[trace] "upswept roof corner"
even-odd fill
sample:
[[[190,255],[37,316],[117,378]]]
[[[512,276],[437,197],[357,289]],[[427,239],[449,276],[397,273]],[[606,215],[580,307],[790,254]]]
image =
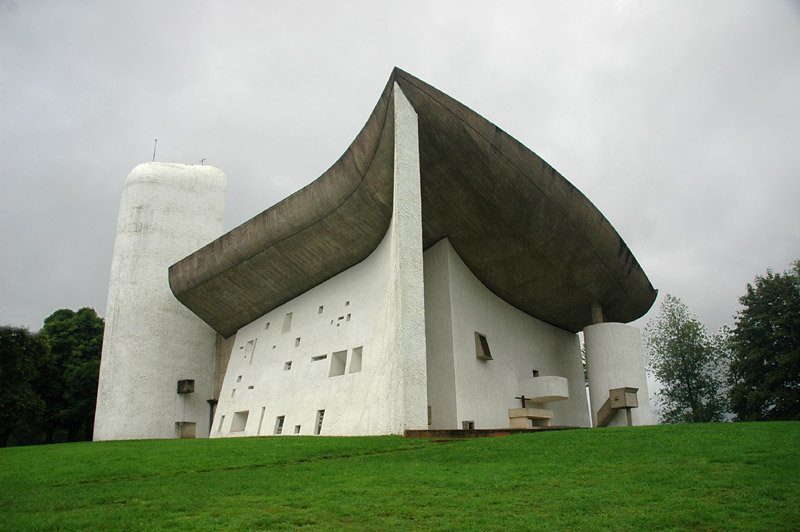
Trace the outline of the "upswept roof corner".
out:
[[[169,284],[176,298],[226,338],[265,313],[365,259],[377,247],[388,228],[392,213],[393,169],[393,88],[395,81],[418,113],[424,250],[446,236],[469,269],[495,294],[529,315],[575,333],[591,323],[591,303],[600,302],[606,321],[631,322],[650,310],[657,293],[626,244],[597,208],[579,191],[538,156],[489,121],[447,95],[396,67],[364,127],[342,156],[317,180],[170,267]]]

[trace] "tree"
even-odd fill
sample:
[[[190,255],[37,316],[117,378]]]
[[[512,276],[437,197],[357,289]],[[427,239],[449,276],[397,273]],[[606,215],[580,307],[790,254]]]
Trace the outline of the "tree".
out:
[[[800,420],[800,261],[795,261],[792,269],[777,274],[768,269],[766,275],[756,277],[753,284],[748,284],[746,294],[738,299],[743,309],[737,313],[735,326],[731,340],[732,359],[730,364],[731,406],[738,420]]]
[[[644,330],[645,343],[648,360],[648,372],[657,378],[663,386],[657,395],[662,423],[710,422],[722,420],[725,411],[724,386],[724,360],[725,332],[713,337],[709,335],[705,326],[696,316],[690,313],[686,305],[679,299],[668,294],[661,305],[659,315],[648,323]]]
[[[39,376],[38,368],[47,356],[47,345],[42,336],[21,328],[2,326],[0,330],[0,447],[6,447],[12,434],[18,428],[34,426],[44,410],[44,403],[41,397],[36,393],[34,384]]]
[[[69,309],[59,309],[45,319],[42,331],[50,347],[51,356],[47,365],[43,368],[39,391],[46,403],[44,427],[48,444],[53,441],[54,433],[60,428],[67,429],[67,441],[75,441],[82,427],[85,439],[90,439],[94,417],[104,322],[93,309],[85,307],[76,312]]]

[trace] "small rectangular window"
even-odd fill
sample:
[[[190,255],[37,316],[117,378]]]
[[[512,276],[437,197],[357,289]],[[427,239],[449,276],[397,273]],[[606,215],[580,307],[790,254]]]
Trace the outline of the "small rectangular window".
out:
[[[195,381],[192,379],[186,379],[177,381],[177,394],[187,394],[194,393],[195,385]]]
[[[346,316],[346,321],[350,321],[351,317],[351,315],[349,312]]]
[[[431,405],[428,405],[427,409],[428,419],[428,425],[432,425],[432,409]]]
[[[330,366],[329,377],[344,375],[346,363],[347,351],[339,351],[337,352],[333,352],[331,356],[331,362]]]
[[[532,372],[534,378],[538,377],[539,375],[539,371],[535,369],[533,369]]]
[[[232,399],[235,395],[236,389],[234,389],[236,388],[232,389],[231,397]]]
[[[349,306],[350,305],[350,301],[346,301],[345,304],[345,306]]]
[[[225,415],[222,415],[220,419],[218,430],[218,432],[221,432],[225,419]]]
[[[235,413],[231,425],[230,432],[243,432],[246,426],[249,414],[249,411],[240,411]]]
[[[276,435],[280,435],[282,432],[283,426],[284,424],[285,416],[277,416],[274,431],[275,436]]]
[[[300,336],[299,338],[298,336],[295,341],[295,347],[299,347],[301,340]]]
[[[242,375],[238,375],[236,381],[237,383],[241,382],[242,378]]]
[[[476,331],[475,333],[476,353],[477,358],[483,360],[493,360],[489,347],[488,341],[485,335],[481,334]]]
[[[270,326],[270,322],[266,322],[265,329],[266,330],[268,330]]]
[[[300,433],[301,425],[296,425],[294,428],[294,434],[298,434]]]
[[[292,313],[290,312],[285,315],[284,321],[282,329],[282,333],[286,333],[290,331],[291,330],[292,320]]]
[[[322,314],[323,313],[324,305],[323,307],[322,305],[318,307],[318,314]]]
[[[319,361],[327,359],[327,354],[322,354],[324,355],[320,355],[312,357],[311,361]]]
[[[257,433],[257,435],[260,435],[262,430],[263,420],[265,415],[265,411],[266,407],[262,407],[259,422]]]
[[[286,361],[284,365],[284,371],[288,371],[291,370],[292,365],[292,361]]]
[[[325,410],[318,410],[317,412],[314,435],[320,435],[322,427]]]
[[[356,373],[361,371],[362,363],[362,357],[363,347],[358,347],[353,349],[350,362],[349,373]]]
[[[467,421],[462,421],[462,429],[465,430],[474,430],[475,426],[474,421],[469,420]]]

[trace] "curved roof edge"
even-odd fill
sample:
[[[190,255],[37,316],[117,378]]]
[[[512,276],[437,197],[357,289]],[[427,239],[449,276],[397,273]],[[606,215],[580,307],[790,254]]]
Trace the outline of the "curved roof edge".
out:
[[[423,247],[427,248],[445,236],[476,276],[497,295],[532,316],[575,333],[591,322],[590,304],[599,302],[608,321],[630,322],[644,314],[655,301],[656,292],[620,236],[596,208],[575,187],[531,151],[469,108],[396,67],[365,125],[344,154],[317,180],[170,267],[169,284],[177,299],[226,338],[246,324],[366,258],[376,248],[388,228],[392,213],[394,124],[392,98],[395,81],[418,113],[423,205]]]

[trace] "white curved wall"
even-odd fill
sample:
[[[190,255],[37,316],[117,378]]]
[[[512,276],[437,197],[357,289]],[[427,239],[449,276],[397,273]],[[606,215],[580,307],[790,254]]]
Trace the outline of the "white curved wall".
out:
[[[578,335],[543,322],[517,309],[497,296],[481,283],[463,262],[446,238],[425,251],[425,296],[428,363],[428,397],[431,408],[431,429],[461,429],[463,421],[473,421],[476,429],[509,427],[508,409],[521,408],[521,402],[516,397],[529,392],[525,387],[536,369],[540,376],[560,376],[567,380],[569,399],[545,404],[543,408],[553,411],[552,425],[590,426]],[[481,360],[476,357],[475,331],[486,336],[494,360]]]
[[[393,215],[388,231],[375,251],[362,262],[337,275],[238,330],[217,406],[211,437],[274,435],[278,416],[284,417],[283,434],[314,434],[318,410],[325,410],[321,435],[402,434],[405,429],[426,429],[426,363],[420,181],[416,112],[396,85],[394,97],[395,134]]]
[[[180,435],[175,422],[184,421],[195,422],[197,438],[208,435],[209,407],[206,401],[211,398],[214,367],[215,332],[175,299],[168,285],[168,267],[222,234],[226,179],[222,171],[214,167],[159,163],[146,163],[137,166],[130,172],[123,186],[111,271],[94,432],[94,440],[153,438],[171,438]],[[195,379],[195,393],[177,395],[177,380]]]
[[[637,398],[639,407],[631,409],[633,425],[651,425],[652,421],[646,375],[639,328],[620,323],[601,323],[588,326],[583,330],[586,349],[587,369],[589,383],[592,417],[593,424],[596,424],[597,412],[609,397],[609,390],[622,387],[631,387],[638,388]],[[618,426],[627,425],[625,412],[617,412],[606,426]]]

